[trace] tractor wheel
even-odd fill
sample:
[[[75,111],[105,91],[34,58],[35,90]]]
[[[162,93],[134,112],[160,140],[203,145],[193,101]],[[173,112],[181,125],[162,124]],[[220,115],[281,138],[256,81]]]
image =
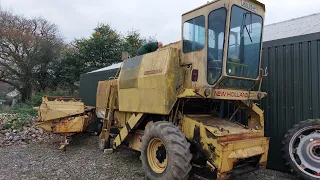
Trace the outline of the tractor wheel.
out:
[[[141,153],[140,159],[141,159],[143,168],[145,172],[147,177],[152,180],[183,180],[188,179],[190,170],[192,169],[190,162],[192,158],[192,155],[189,150],[190,146],[185,137],[180,130],[176,126],[171,123],[164,121],[160,121],[152,124],[146,129],[144,134],[142,138]]]
[[[307,180],[320,180],[320,120],[307,120],[300,123],[296,125],[291,129],[289,131],[285,136],[283,143],[283,149],[284,156],[286,163],[286,165],[290,167],[291,172],[294,172],[300,177]]]

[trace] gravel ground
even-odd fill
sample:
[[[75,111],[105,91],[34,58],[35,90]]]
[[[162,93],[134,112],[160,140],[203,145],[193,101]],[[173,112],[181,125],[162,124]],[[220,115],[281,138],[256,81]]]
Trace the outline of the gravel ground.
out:
[[[120,180],[126,180],[131,179],[138,180],[142,180],[146,179],[141,168],[141,163],[139,159],[139,152],[124,148],[120,148],[111,154],[104,154],[97,149],[97,137],[88,135],[80,135],[75,137],[69,146],[66,152],[61,152],[55,148],[57,148],[57,144],[31,144],[23,146],[15,146],[0,148],[0,179],[10,180],[11,179],[73,179],[77,180],[84,179],[97,179]],[[293,176],[275,171],[267,170],[262,170],[233,178],[233,180],[298,180]]]

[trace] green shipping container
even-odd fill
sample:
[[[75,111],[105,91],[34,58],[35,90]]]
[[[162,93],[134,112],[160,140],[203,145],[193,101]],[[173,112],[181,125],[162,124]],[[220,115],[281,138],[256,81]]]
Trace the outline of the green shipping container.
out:
[[[268,76],[264,78],[262,90],[268,93],[268,96],[261,101],[261,106],[264,111],[265,119],[265,135],[270,138],[270,145],[268,161],[268,168],[279,170],[286,170],[285,168],[281,150],[282,146],[282,141],[286,132],[296,124],[302,121],[312,118],[320,118],[320,35],[320,26],[318,22],[320,19],[320,13],[287,21],[266,26],[265,28],[262,58],[262,68],[268,67]]]
[[[79,97],[83,99],[85,105],[90,106],[96,106],[96,93],[99,80],[100,81],[108,80],[109,79],[115,76],[118,71],[120,67],[121,63],[118,63],[101,69],[86,73],[81,75],[80,80]]]

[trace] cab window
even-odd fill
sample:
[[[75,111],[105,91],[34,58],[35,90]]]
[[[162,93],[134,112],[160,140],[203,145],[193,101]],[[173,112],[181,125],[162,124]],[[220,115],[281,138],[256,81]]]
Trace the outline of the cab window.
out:
[[[193,19],[186,21],[183,26],[183,51],[184,53],[196,51],[203,49],[205,44],[205,18],[204,16],[200,16]]]
[[[220,77],[222,73],[222,64],[224,49],[225,29],[226,19],[226,15],[227,11],[225,8],[221,8],[211,12],[208,17],[208,52],[207,77],[208,84],[213,85]]]

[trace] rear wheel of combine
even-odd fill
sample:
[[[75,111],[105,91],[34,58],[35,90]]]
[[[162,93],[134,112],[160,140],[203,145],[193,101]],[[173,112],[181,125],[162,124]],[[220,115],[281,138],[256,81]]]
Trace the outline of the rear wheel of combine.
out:
[[[300,123],[296,125],[291,129],[289,131],[285,136],[283,143],[283,151],[285,160],[287,165],[291,168],[290,170],[296,173],[300,177],[304,179],[316,180],[320,180],[320,120],[307,120]]]
[[[142,162],[142,165],[147,177],[152,180],[160,180],[164,179],[169,180],[183,180],[188,179],[189,173],[192,168],[190,162],[192,158],[192,155],[189,150],[190,146],[185,137],[180,130],[176,126],[171,123],[164,121],[160,121],[152,124],[146,129],[143,138],[142,136],[141,154],[140,158]]]

